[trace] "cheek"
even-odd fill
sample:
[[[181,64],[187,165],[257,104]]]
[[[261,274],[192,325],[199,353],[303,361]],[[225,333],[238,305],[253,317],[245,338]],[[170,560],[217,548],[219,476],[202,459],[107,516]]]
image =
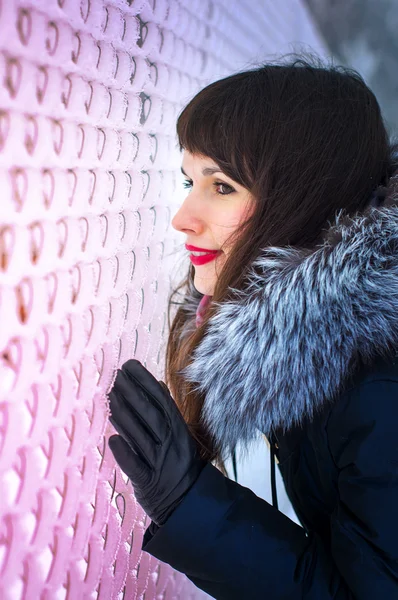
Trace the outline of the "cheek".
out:
[[[214,206],[207,216],[207,223],[212,228],[214,240],[216,241],[218,246],[221,246],[234,232],[243,222],[249,218],[254,211],[256,205],[251,200],[246,198],[243,201],[240,197],[236,203],[232,201],[228,204]]]
[[[220,238],[221,236],[225,241],[250,215],[245,207],[241,207],[233,211],[229,211],[225,210],[221,216],[220,214],[217,224],[217,229]]]
[[[242,220],[244,216],[244,209],[235,210],[227,209],[221,209],[216,212],[212,213],[209,217],[208,221],[214,228],[218,232],[225,237],[238,227]]]

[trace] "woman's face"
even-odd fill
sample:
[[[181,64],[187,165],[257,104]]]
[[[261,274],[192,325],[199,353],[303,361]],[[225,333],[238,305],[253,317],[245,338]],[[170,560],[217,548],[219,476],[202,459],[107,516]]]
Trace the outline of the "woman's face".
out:
[[[190,245],[208,250],[220,250],[222,245],[244,219],[248,217],[251,209],[254,205],[253,197],[248,190],[220,171],[218,165],[211,159],[205,156],[190,153],[184,150],[181,170],[186,178],[184,185],[190,190],[182,205],[172,220],[172,226],[177,230],[183,232],[187,235],[185,243]],[[232,248],[226,246],[223,252],[210,262],[195,267],[194,287],[202,294],[213,295],[215,285],[217,277],[216,266],[218,274]],[[206,168],[218,170],[214,173],[202,171]]]

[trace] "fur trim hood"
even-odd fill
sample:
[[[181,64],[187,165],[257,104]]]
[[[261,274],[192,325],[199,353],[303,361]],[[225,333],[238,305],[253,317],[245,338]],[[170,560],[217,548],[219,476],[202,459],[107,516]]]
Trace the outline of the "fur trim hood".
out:
[[[380,207],[370,206],[363,212],[350,217],[340,210],[320,244],[313,251],[291,247],[270,247],[263,249],[249,271],[249,286],[243,291],[238,291],[236,300],[223,304],[215,303],[216,311],[209,321],[206,334],[194,352],[192,362],[181,372],[186,380],[197,383],[196,389],[205,395],[202,419],[226,458],[233,453],[239,441],[244,452],[258,436],[258,429],[268,437],[276,429],[289,430],[339,395],[348,377],[361,361],[368,365],[379,356],[393,356],[398,347],[398,203],[396,198]],[[197,307],[192,298],[188,298],[187,306]]]

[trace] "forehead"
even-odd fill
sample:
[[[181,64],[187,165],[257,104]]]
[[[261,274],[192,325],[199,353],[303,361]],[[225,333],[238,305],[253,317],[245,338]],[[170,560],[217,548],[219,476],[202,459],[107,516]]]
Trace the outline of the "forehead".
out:
[[[190,153],[189,151],[185,150],[183,152],[183,162],[189,163],[196,162],[194,163],[206,164],[206,166],[218,166],[216,162],[208,156],[197,153]]]
[[[209,157],[197,154],[192,154],[186,151],[185,152],[181,168],[181,172],[187,177],[187,169],[191,171],[194,169],[201,173],[203,176],[208,177],[216,173],[223,173],[220,167]]]

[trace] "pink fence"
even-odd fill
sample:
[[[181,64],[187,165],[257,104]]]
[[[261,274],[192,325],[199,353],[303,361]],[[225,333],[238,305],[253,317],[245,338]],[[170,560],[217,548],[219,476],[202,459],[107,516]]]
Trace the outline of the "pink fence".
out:
[[[182,107],[201,87],[255,59],[264,60],[267,53],[289,50],[282,45],[298,37],[316,48],[319,42],[308,17],[298,1],[279,9],[272,0],[242,3],[222,0],[134,0],[0,0],[0,596],[3,600],[156,599],[199,599],[207,597],[184,576],[141,550],[142,536],[150,521],[135,500],[133,488],[115,462],[106,441],[115,432],[107,419],[107,397],[118,367],[131,357],[137,357],[159,380],[163,378],[165,344],[167,340],[166,304],[182,240],[169,226],[183,196],[179,172],[181,158],[176,145],[175,121]],[[179,275],[189,265],[178,263]]]

